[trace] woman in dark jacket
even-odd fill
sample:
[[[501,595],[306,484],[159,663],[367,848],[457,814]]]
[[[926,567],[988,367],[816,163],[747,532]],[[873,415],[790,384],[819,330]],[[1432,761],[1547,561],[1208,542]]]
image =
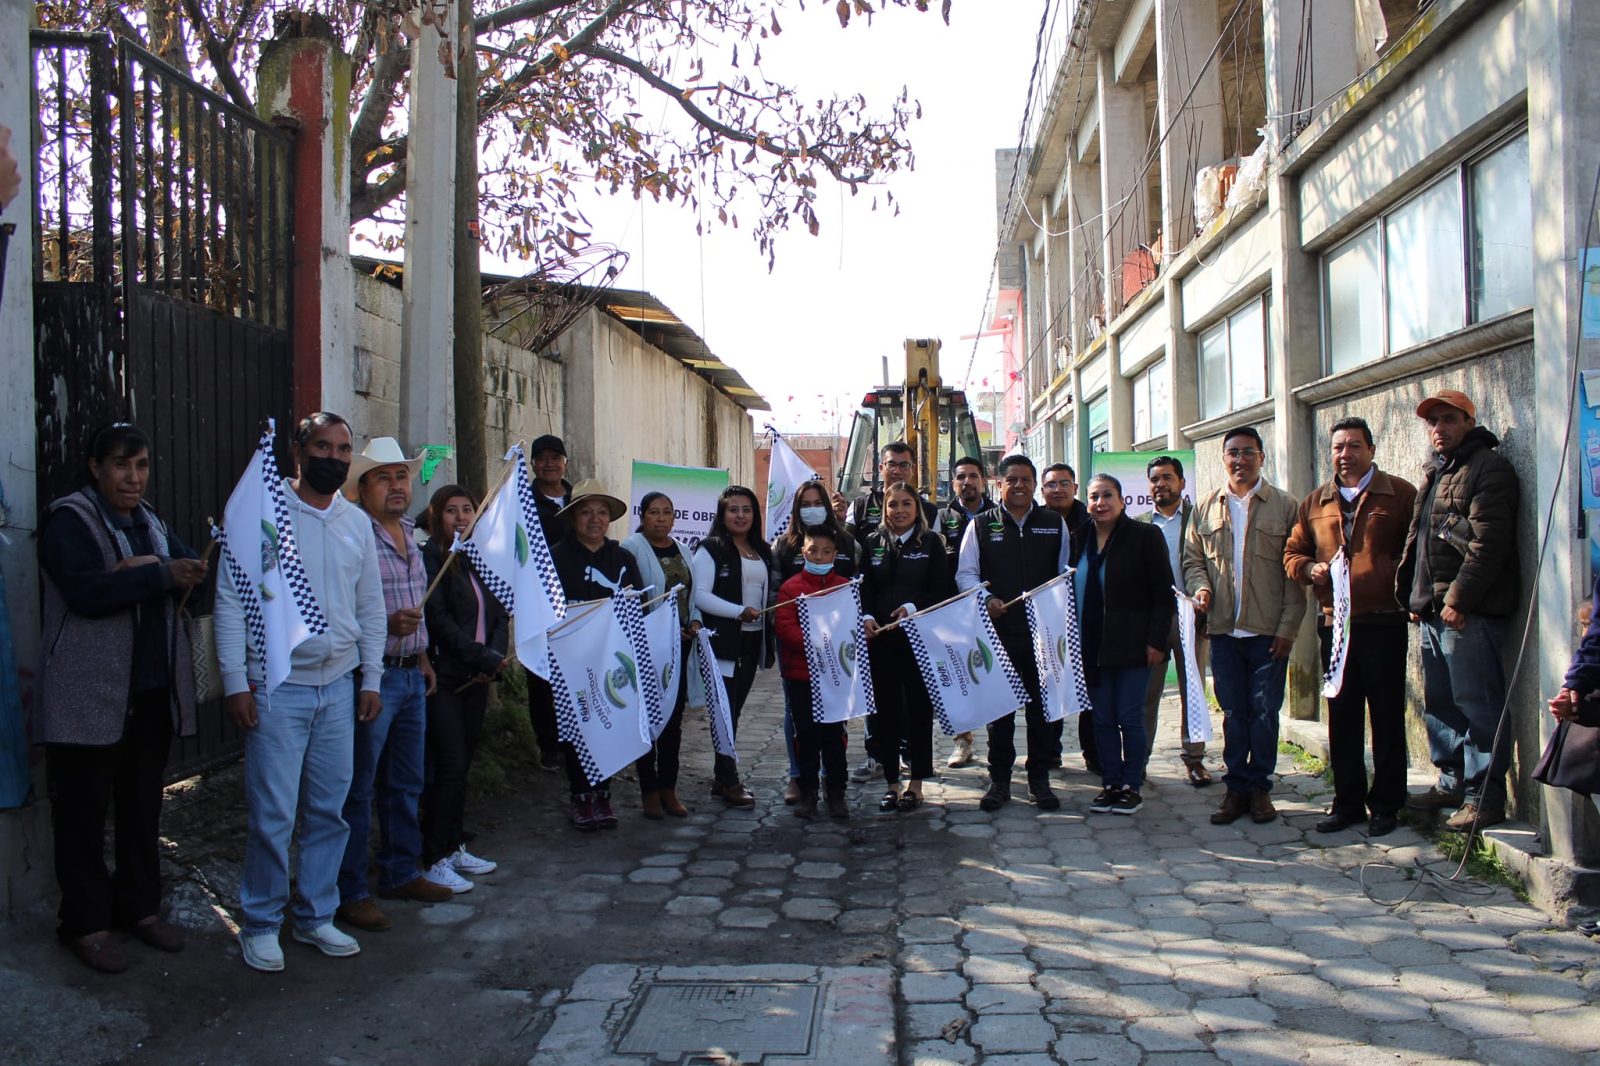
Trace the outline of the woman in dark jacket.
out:
[[[53,502],[40,537],[39,557],[43,575],[43,662],[36,737],[45,745],[53,814],[55,869],[62,894],[58,935],[90,968],[114,974],[130,964],[109,931],[122,924],[147,944],[171,953],[183,949],[183,934],[161,917],[159,830],[164,772],[172,736],[195,733],[195,704],[190,649],[178,625],[177,601],[207,577],[207,565],[176,538],[143,499],[150,472],[150,445],[143,431],[120,422],[97,433],[90,448],[88,485]],[[107,807],[114,809],[116,872],[109,874],[103,858]]]
[[[1150,669],[1163,663],[1175,605],[1172,574],[1163,533],[1152,525],[1134,522],[1126,516],[1121,483],[1106,473],[1093,476],[1088,487],[1088,511],[1092,521],[1073,545],[1075,599],[1080,626],[1082,660],[1089,692],[1104,789],[1091,801],[1091,811],[1132,815],[1143,805],[1140,794],[1149,750],[1143,719],[1144,693]]]
[[[509,664],[507,612],[463,560],[451,567],[425,604],[429,659],[438,678],[435,693],[427,699],[425,784],[420,803],[423,837],[422,861],[430,879],[460,892],[472,887],[463,875],[487,875],[498,865],[467,851],[463,826],[468,773],[481,734],[491,683]],[[421,551],[430,584],[439,575],[455,537],[466,533],[477,513],[478,499],[461,485],[443,485],[433,495],[423,521],[430,538]]]
[[[922,804],[922,780],[932,776],[932,706],[903,628],[881,633],[877,630],[916,611],[926,609],[951,594],[952,582],[945,544],[939,534],[927,528],[920,499],[909,485],[900,481],[884,489],[884,516],[879,528],[869,533],[863,547],[863,606],[870,643],[871,667],[876,712],[868,726],[888,788],[880,802],[879,810],[910,810]],[[902,739],[905,745],[910,774],[903,795],[899,788]]]

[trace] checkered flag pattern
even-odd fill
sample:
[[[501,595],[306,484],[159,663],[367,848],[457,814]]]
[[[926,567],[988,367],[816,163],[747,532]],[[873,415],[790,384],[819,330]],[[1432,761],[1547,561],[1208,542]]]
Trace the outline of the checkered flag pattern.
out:
[[[795,496],[805,482],[816,479],[816,474],[773,427],[768,425],[771,444],[768,484],[766,535],[769,542],[783,535],[789,525]]]
[[[223,527],[212,532],[221,547],[224,566],[237,597],[267,692],[273,691],[288,675],[290,654],[305,639],[327,632],[328,623],[308,579],[297,547],[293,516],[272,449],[276,423],[269,419],[253,456],[229,498],[224,511]]]
[[[1031,593],[1025,604],[1035,656],[1046,721],[1056,721],[1090,710],[1090,704],[1082,660],[1081,640],[1075,599],[1074,570],[1069,570]]]
[[[695,656],[705,691],[706,703],[715,754],[725,756],[737,762],[736,744],[731,709],[724,681],[717,667],[715,653],[711,644],[711,631],[703,627],[698,633]]]
[[[642,609],[643,592],[624,589],[614,601],[618,619],[633,651],[639,682],[641,701],[640,723],[642,738],[651,745],[666,725],[660,674],[656,665]],[[672,608],[676,612],[675,600]]]
[[[550,665],[550,680],[557,717],[558,738],[561,742],[573,745],[586,779],[592,785],[596,785],[605,779],[600,775],[599,767],[579,729],[579,715],[570,685],[558,662],[552,658]]]
[[[1195,741],[1210,741],[1213,736],[1208,702],[1206,698],[1202,674],[1198,667],[1197,648],[1197,622],[1195,601],[1174,585],[1177,618],[1180,640],[1180,653],[1184,658],[1184,687],[1183,702],[1188,729],[1187,739]]]
[[[922,635],[914,625],[906,624],[901,626],[905,631],[916,662],[925,679],[936,674]],[[941,692],[935,686],[927,686],[931,702],[942,731],[949,737],[965,731],[953,727]]]
[[[985,724],[1025,706],[1028,695],[1020,677],[1000,642],[980,597],[972,595],[909,617],[902,623],[938,719],[945,735],[954,735]]]
[[[549,667],[560,735],[572,745],[588,782],[595,787],[628,767],[649,750],[651,742],[643,720],[642,707],[648,664],[641,664],[623,616],[628,610],[626,597],[604,600],[569,620],[549,636]]]
[[[510,613],[514,612],[515,597],[513,587],[487,564],[477,543],[473,541],[462,541],[458,532],[450,551],[460,551],[472,566],[484,588]]]
[[[804,650],[812,683],[812,717],[816,722],[837,722],[876,713],[867,638],[861,618],[860,577],[825,593],[798,597],[796,605],[801,630],[805,638]],[[842,662],[840,633],[850,632],[852,669]]]
[[[986,608],[975,611],[983,631],[993,649],[998,667],[1009,684],[1012,695],[1018,707],[1024,706],[1028,698],[1026,687],[999,638],[991,617]]]
[[[565,593],[551,555],[538,511],[534,487],[528,471],[526,458],[520,443],[513,448],[517,467],[513,475],[520,514],[528,533],[530,558],[558,619],[564,618],[566,613]]]

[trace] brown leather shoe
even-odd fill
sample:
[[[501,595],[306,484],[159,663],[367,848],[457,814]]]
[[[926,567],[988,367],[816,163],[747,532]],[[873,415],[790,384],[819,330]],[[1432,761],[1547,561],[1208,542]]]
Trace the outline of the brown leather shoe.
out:
[[[1252,821],[1259,824],[1269,823],[1277,819],[1278,813],[1271,801],[1268,793],[1264,791],[1256,791],[1249,796],[1249,811]]]
[[[641,793],[641,807],[643,816],[648,819],[655,820],[661,820],[665,816],[660,791],[648,791]]]
[[[436,884],[422,877],[420,873],[416,878],[392,889],[380,892],[380,896],[387,899],[404,899],[424,903],[437,903],[451,900],[455,894],[449,887]]]
[[[1186,763],[1185,768],[1188,782],[1196,788],[1203,787],[1213,784],[1215,779],[1201,762]]]
[[[753,794],[740,782],[736,781],[726,784],[719,782],[713,784],[712,789],[713,795],[720,797],[727,806],[738,809],[749,809],[755,807],[755,800]]]
[[[392,923],[371,897],[366,897],[352,904],[342,904],[336,909],[335,918],[343,924],[368,932],[380,932],[390,930]]]
[[[799,780],[795,778],[789,778],[783,796],[783,801],[785,805],[793,806],[802,799],[803,793]]]
[[[1484,807],[1468,802],[1462,805],[1444,824],[1445,829],[1454,832],[1466,832],[1482,829],[1501,824],[1506,820],[1503,809]]]
[[[664,789],[659,792],[659,799],[663,812],[671,817],[683,818],[688,816],[689,811],[677,796],[675,789]]]
[[[130,960],[108,931],[100,931],[72,941],[68,945],[74,953],[84,964],[101,973],[113,974],[125,971],[130,966]]]
[[[185,943],[185,938],[181,929],[157,916],[151,919],[134,924],[131,931],[144,943],[159,950],[170,953],[177,953],[183,950]]]
[[[1249,800],[1244,794],[1230,790],[1225,795],[1220,807],[1210,817],[1211,824],[1222,825],[1231,824],[1246,813],[1249,807]]]
[[[850,811],[845,794],[841,791],[829,791],[826,797],[826,807],[830,818],[842,820],[850,819]]]

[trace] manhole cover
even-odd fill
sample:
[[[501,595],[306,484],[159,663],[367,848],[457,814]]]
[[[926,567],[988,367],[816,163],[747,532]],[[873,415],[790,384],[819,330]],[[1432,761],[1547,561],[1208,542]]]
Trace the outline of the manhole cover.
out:
[[[714,1050],[727,1053],[743,1061],[758,1061],[765,1055],[806,1055],[810,1053],[819,988],[816,984],[776,982],[655,982],[645,987],[615,1049],[619,1053],[647,1054],[669,1059]]]

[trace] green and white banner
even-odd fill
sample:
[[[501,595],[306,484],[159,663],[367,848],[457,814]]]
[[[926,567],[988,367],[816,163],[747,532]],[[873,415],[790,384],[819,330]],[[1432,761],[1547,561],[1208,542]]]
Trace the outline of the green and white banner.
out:
[[[730,483],[727,469],[671,465],[635,460],[632,466],[629,527],[637,527],[640,511],[640,501],[649,492],[662,492],[671,500],[675,511],[673,537],[691,553],[708,533],[715,514],[719,495]]]
[[[1079,495],[1086,497],[1088,480],[1095,474],[1108,474],[1117,479],[1122,486],[1127,515],[1132,519],[1155,509],[1150,495],[1147,465],[1154,458],[1165,455],[1175,458],[1183,464],[1186,485],[1181,496],[1191,504],[1196,501],[1192,485],[1195,456],[1193,450],[1170,450],[1141,452],[1100,452],[1092,454],[1089,473],[1083,476]]]

